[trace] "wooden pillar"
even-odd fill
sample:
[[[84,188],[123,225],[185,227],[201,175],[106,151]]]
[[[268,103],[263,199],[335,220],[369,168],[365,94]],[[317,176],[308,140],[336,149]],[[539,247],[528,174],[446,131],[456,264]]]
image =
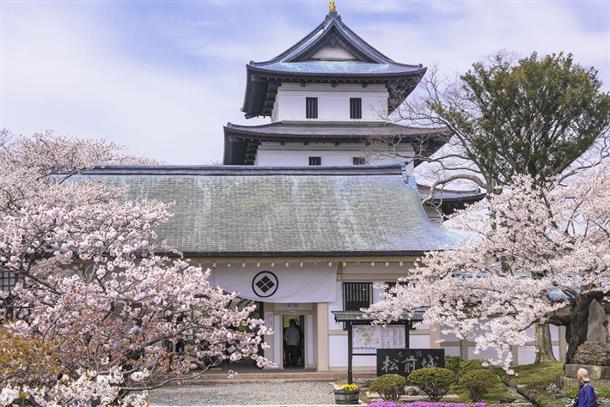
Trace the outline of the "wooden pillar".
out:
[[[329,371],[329,348],[328,325],[328,303],[316,303],[316,333],[317,371]]]
[[[351,321],[347,323],[348,347],[348,367],[347,378],[348,384],[352,384],[353,383],[352,360],[353,354],[352,327],[352,323]]]

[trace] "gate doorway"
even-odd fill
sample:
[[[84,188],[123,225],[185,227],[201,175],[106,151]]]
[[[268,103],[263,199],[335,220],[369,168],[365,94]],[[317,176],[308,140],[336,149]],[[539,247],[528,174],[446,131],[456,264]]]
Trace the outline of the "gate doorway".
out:
[[[305,364],[305,350],[304,341],[305,337],[304,333],[305,319],[305,315],[282,315],[282,322],[283,354],[283,368],[304,368]]]

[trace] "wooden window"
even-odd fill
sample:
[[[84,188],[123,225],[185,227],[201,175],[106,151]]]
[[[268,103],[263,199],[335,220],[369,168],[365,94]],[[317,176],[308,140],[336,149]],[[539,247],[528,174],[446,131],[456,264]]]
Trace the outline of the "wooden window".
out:
[[[361,119],[362,117],[362,99],[360,98],[350,98],[350,118],[353,119]]]
[[[370,282],[347,282],[343,284],[343,309],[347,311],[353,311],[368,307],[372,304],[373,284]]]
[[[353,157],[353,165],[366,165],[367,163],[366,157]]]
[[[314,119],[318,118],[318,98],[316,97],[306,97],[306,118],[310,119]]]
[[[1,271],[0,272],[0,291],[11,291],[14,287],[16,284],[18,280],[18,274],[10,271],[3,270]]]
[[[312,166],[320,166],[321,164],[321,157],[310,156],[309,159],[309,165]]]

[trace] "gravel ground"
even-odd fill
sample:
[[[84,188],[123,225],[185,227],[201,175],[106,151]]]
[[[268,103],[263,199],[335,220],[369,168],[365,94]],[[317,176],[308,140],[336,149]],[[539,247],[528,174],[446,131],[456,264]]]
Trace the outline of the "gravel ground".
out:
[[[240,383],[197,385],[188,385],[168,387],[151,392],[152,406],[199,406],[222,405],[285,405],[289,406],[302,405],[325,405],[334,404],[333,386],[329,383],[311,382],[261,382],[251,383],[246,382]]]

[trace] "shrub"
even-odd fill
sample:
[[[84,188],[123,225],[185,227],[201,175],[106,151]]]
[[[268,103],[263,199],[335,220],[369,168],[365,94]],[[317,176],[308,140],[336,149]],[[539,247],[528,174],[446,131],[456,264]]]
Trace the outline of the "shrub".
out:
[[[594,387],[596,395],[600,398],[605,399],[610,399],[610,386],[605,386],[607,387]],[[578,388],[577,388],[571,387],[573,388],[569,388],[565,389],[564,394],[568,397],[572,399],[576,398],[578,394]]]
[[[486,407],[486,403],[476,403],[472,404],[456,403],[445,403],[425,402],[403,403],[392,402],[386,401],[382,402],[378,401],[379,402],[373,402],[368,404],[367,407]]]
[[[610,386],[605,386],[607,387],[601,387],[595,388],[596,393],[599,398],[606,399],[610,399]]]
[[[460,365],[462,361],[463,360],[459,357],[452,356],[449,356],[445,357],[445,368],[446,368],[452,371],[456,377],[459,375],[460,369]]]
[[[375,379],[369,387],[370,391],[378,393],[383,400],[397,401],[402,394],[404,394],[404,389],[406,385],[406,379],[402,376],[395,374],[386,374]]]
[[[463,374],[469,371],[483,368],[481,360],[463,360],[462,358],[453,356],[449,356],[445,358],[445,367],[455,373],[456,378],[458,378]]]
[[[475,369],[477,370],[472,370],[463,374],[460,379],[460,385],[467,389],[472,400],[473,401],[480,401],[487,392],[489,388],[494,387],[497,383],[498,379],[495,373],[486,369]]]
[[[408,377],[408,381],[412,384],[418,386],[428,397],[431,401],[438,401],[448,392],[451,385],[455,382],[456,378],[455,374],[451,370],[444,368],[424,368],[413,371]]]
[[[460,370],[459,374],[461,375],[465,373],[469,372],[473,370],[477,370],[484,369],[482,365],[482,361],[480,360],[475,359],[473,360],[462,360],[460,364]]]

